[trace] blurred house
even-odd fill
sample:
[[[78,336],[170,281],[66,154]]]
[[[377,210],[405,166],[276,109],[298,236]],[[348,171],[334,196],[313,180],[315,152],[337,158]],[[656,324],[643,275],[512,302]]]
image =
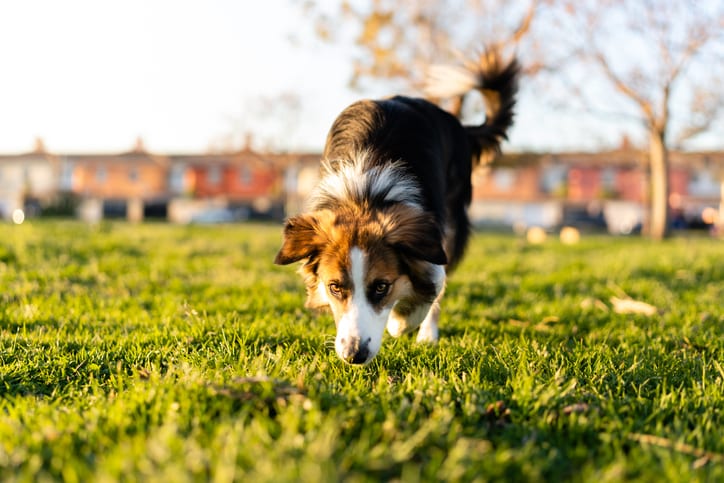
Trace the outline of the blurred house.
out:
[[[15,210],[21,210],[31,215],[39,212],[42,206],[52,202],[57,193],[57,181],[59,174],[59,162],[58,157],[47,152],[41,139],[37,139],[33,151],[26,153],[14,155],[0,155],[0,218],[9,219]]]
[[[473,197],[469,211],[471,222],[476,227],[517,227],[524,228],[530,226],[552,227],[560,222],[561,214],[561,205],[559,199],[565,184],[566,171],[554,166],[549,167],[543,164],[546,156],[534,153],[511,153],[499,158],[493,167],[482,167],[475,170],[472,177]]]
[[[10,218],[14,210],[22,209],[32,216],[66,197],[79,202],[77,213],[84,219],[94,221],[104,218],[122,218],[132,220],[156,219],[182,223],[215,223],[250,219],[279,219],[300,212],[319,178],[321,154],[312,153],[260,153],[247,149],[231,152],[196,154],[157,154],[148,152],[139,138],[131,151],[117,154],[50,154],[39,139],[32,152],[15,155],[0,155],[0,216]],[[632,233],[646,223],[648,200],[648,173],[646,153],[624,145],[620,149],[594,153],[506,153],[491,166],[477,169],[472,176],[473,190],[470,216],[474,226],[557,229],[566,225],[615,233]],[[724,152],[673,152],[670,156],[670,206],[674,227],[706,226],[724,218]]]
[[[497,227],[526,229],[534,226],[552,230],[568,225],[591,230],[607,230],[612,233],[627,234],[640,229],[646,222],[648,202],[648,173],[646,152],[630,148],[625,142],[620,149],[595,153],[579,152],[555,153],[506,153],[491,166],[476,169],[472,176],[473,197],[469,211],[472,224],[478,227]],[[724,180],[724,152],[675,152],[670,152],[670,206],[673,222],[682,227],[700,226],[703,222],[702,213],[720,205]],[[293,214],[302,210],[306,199],[319,179],[319,153],[293,156],[287,166],[285,178],[286,214]]]
[[[308,154],[289,155],[287,160],[284,180],[285,200],[285,212],[288,216],[297,214],[303,211],[307,200],[319,180],[320,172],[320,168],[321,154],[312,153]]]
[[[56,190],[60,193],[73,195],[80,200],[79,217],[93,222],[105,218],[124,218],[133,221],[148,219],[159,219],[185,223],[201,220],[237,221],[251,217],[264,218],[283,218],[283,168],[286,157],[282,155],[257,153],[247,149],[231,153],[161,155],[148,152],[139,138],[131,151],[118,154],[67,154],[58,156],[58,167]]]
[[[223,213],[218,210],[228,210],[227,221],[240,220],[250,218],[282,218],[284,211],[283,183],[285,155],[264,154],[257,153],[247,148],[237,152],[190,155],[175,155],[170,157],[169,192],[174,199],[173,207],[169,210],[169,218],[174,222],[190,222],[203,216],[205,211],[211,210],[215,213]]]
[[[593,153],[527,154],[506,154],[491,168],[478,170],[473,177],[474,193],[471,208],[471,218],[474,224],[481,226],[518,226],[522,228],[537,226],[547,229],[568,225],[591,229],[606,229],[613,233],[627,234],[638,229],[646,222],[648,193],[647,157],[645,152],[625,147],[617,150]],[[670,152],[670,171],[669,202],[674,226],[689,227],[703,224],[702,215],[705,209],[720,206],[724,177],[724,152]]]
[[[147,152],[140,138],[131,151],[118,154],[71,154],[61,156],[61,174],[58,186],[61,192],[72,193],[82,199],[80,210],[84,218],[91,220],[103,218],[126,218],[133,221],[139,221],[145,218],[166,218],[166,207],[169,197],[167,182],[169,162],[168,157]]]

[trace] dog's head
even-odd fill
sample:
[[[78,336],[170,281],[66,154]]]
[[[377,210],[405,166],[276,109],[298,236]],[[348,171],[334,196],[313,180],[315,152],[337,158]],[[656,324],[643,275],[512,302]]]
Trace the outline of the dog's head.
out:
[[[378,354],[389,314],[399,300],[431,303],[439,289],[432,279],[436,269],[447,263],[440,230],[432,215],[400,203],[380,212],[363,212],[357,209],[339,210],[334,211],[325,209],[289,218],[285,226],[283,244],[274,262],[283,265],[298,261],[304,261],[300,270],[307,287],[307,308],[330,306],[337,328],[334,348],[341,359],[353,364],[366,364]]]

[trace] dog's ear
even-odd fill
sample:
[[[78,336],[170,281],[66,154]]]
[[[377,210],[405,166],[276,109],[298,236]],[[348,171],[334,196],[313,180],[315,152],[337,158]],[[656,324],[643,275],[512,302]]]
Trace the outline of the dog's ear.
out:
[[[385,225],[385,236],[387,243],[398,249],[404,254],[412,258],[429,262],[438,265],[446,265],[448,261],[447,256],[444,250],[442,234],[432,214],[419,211],[405,206],[401,206],[389,213]]]
[[[438,265],[445,265],[449,262],[447,256],[442,246],[442,242],[440,234],[434,232],[439,230],[435,227],[426,232],[418,232],[419,236],[415,239],[402,239],[397,245],[403,253],[412,258],[426,261]]]
[[[301,260],[312,257],[319,251],[323,242],[321,236],[318,217],[314,213],[298,215],[287,220],[285,224],[283,235],[283,244],[275,258],[274,263],[280,265],[286,265]]]

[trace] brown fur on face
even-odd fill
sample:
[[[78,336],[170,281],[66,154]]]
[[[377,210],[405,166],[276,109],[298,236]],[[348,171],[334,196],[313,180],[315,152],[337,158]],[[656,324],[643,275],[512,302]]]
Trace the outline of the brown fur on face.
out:
[[[408,205],[398,204],[381,211],[372,211],[351,206],[333,211],[326,209],[296,216],[287,221],[284,231],[284,242],[274,262],[278,264],[287,264],[301,260],[306,260],[300,270],[307,288],[307,307],[324,307],[336,298],[329,295],[327,286],[332,280],[343,286],[349,283],[349,252],[355,246],[367,254],[367,264],[366,283],[372,284],[376,279],[394,282],[389,293],[383,303],[404,301],[403,306],[413,306],[432,301],[436,294],[436,289],[428,274],[431,264],[444,265],[447,261],[442,242],[442,236],[432,216]]]

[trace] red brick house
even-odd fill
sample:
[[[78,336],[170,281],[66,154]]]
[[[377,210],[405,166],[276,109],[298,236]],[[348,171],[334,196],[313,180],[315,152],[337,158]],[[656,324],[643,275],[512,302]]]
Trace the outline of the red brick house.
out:
[[[528,225],[535,219],[544,219],[541,224],[549,226],[565,223],[565,212],[576,210],[601,217],[608,210],[608,217],[628,217],[625,226],[644,222],[648,196],[648,179],[645,153],[631,148],[598,153],[522,154],[504,155],[495,166],[476,173],[473,178],[474,192],[471,214],[474,222],[485,222],[491,220],[495,223]],[[670,153],[670,207],[673,217],[688,224],[695,223],[704,208],[719,205],[724,177],[724,153],[716,152],[691,153],[674,151]]]
[[[223,196],[231,201],[242,202],[252,202],[261,197],[276,197],[279,193],[279,171],[271,159],[250,151],[243,151],[237,153],[227,154],[203,155],[189,162],[194,181],[193,192],[196,197],[205,198]]]
[[[215,205],[247,210],[251,216],[272,216],[281,217],[283,208],[283,156],[257,153],[247,149],[237,152],[171,156],[171,166],[169,174],[169,188],[172,195],[201,200],[213,200]]]
[[[169,195],[167,184],[169,161],[167,156],[152,154],[146,151],[140,138],[131,151],[118,154],[83,154],[62,156],[63,164],[60,188],[71,192],[86,201],[91,200],[98,204],[103,217],[118,217],[139,220],[149,215],[149,208],[155,205],[161,207],[156,215],[165,218],[165,212],[162,207],[167,202]]]
[[[60,193],[70,193],[84,200],[89,220],[113,215],[138,220],[152,216],[184,222],[209,209],[231,210],[251,216],[279,218],[300,211],[319,175],[319,154],[263,154],[246,149],[228,153],[165,155],[149,153],[139,138],[132,150],[118,154],[48,154],[40,141],[33,152],[20,155],[0,155],[0,211],[6,216],[10,208],[22,206],[21,198],[48,199]],[[553,227],[566,222],[566,213],[577,210],[587,216],[597,211],[599,217],[626,219],[626,227],[644,219],[648,196],[647,154],[629,147],[600,153],[506,153],[493,166],[477,170],[473,175],[473,199],[470,211],[472,222],[527,226],[532,224]],[[675,152],[670,152],[670,207],[675,220],[701,220],[703,210],[721,210],[720,218],[724,219],[724,207],[719,208],[724,186],[724,152]],[[171,215],[171,204],[178,208],[178,218]]]
[[[494,168],[480,168],[473,172],[472,183],[474,188],[473,198],[477,200],[507,200],[514,199],[520,201],[533,201],[543,199],[546,195],[542,190],[540,182],[543,170],[541,163],[541,155],[532,153],[515,153],[504,156],[496,164]]]

